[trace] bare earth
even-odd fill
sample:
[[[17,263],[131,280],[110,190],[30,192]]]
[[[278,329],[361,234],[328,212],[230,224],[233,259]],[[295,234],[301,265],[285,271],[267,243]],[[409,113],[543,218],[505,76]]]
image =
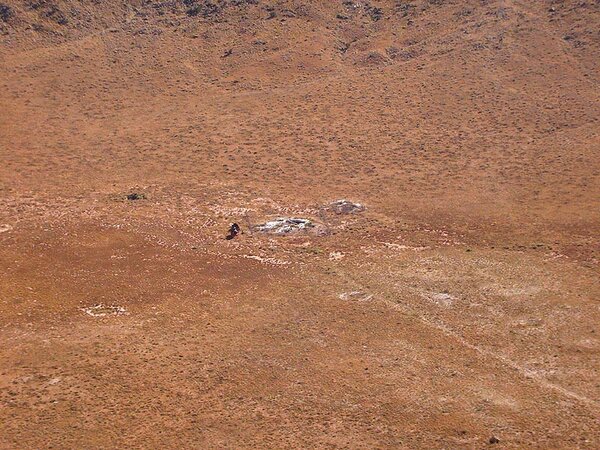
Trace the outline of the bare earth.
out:
[[[362,2],[279,0],[166,1],[0,0],[0,448],[525,448],[600,448],[600,2],[592,0],[431,0]],[[279,217],[309,219],[314,226],[280,235],[259,230],[258,225]],[[341,214],[330,203],[344,198],[366,209]],[[224,238],[232,221],[240,224],[243,233],[230,241]]]

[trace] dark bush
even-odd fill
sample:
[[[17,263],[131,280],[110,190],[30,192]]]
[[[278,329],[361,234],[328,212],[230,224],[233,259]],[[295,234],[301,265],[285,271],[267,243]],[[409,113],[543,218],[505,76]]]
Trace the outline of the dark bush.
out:
[[[13,15],[12,9],[8,6],[3,4],[0,4],[0,20],[4,22],[8,22],[9,20]]]

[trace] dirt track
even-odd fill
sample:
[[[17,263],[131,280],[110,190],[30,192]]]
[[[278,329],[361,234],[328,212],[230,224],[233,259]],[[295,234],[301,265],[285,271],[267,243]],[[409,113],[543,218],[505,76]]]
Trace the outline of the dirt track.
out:
[[[67,0],[41,2],[38,8],[6,0],[12,15],[0,26],[0,132],[0,448],[232,447],[479,448],[490,445],[506,448],[599,448],[600,440],[599,176],[600,172],[599,7],[593,2],[415,2],[406,11],[395,2],[380,2],[381,13],[364,5],[352,9],[339,2],[250,2],[192,16],[176,1],[174,8],[112,1],[90,6]],[[252,231],[256,225],[276,217],[308,218],[317,226],[285,237]],[[365,204],[366,211],[336,215],[326,205],[343,198]],[[230,241],[223,239],[231,222],[239,222],[244,233]]]

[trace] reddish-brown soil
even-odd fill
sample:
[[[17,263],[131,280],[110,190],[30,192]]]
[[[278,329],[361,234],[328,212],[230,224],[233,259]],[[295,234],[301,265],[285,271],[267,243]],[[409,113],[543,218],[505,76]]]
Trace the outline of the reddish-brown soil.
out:
[[[600,439],[600,4],[595,0],[390,1],[159,1],[0,0],[0,448],[525,448],[599,448]],[[277,217],[308,218],[317,226],[284,236],[256,231],[256,225]],[[340,215],[326,206],[343,198],[366,205],[365,211]],[[224,239],[231,222],[240,223],[243,233],[231,240]]]

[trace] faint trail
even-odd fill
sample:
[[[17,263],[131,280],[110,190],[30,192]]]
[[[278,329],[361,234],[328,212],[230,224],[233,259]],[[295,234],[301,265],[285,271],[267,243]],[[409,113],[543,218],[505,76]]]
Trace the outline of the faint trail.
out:
[[[399,311],[412,318],[416,319],[427,327],[435,329],[441,332],[446,336],[453,339],[469,349],[474,351],[480,355],[493,359],[518,372],[521,376],[534,382],[539,386],[556,392],[564,396],[577,401],[590,408],[600,409],[600,402],[596,400],[570,390],[549,381],[543,377],[505,356],[472,343],[455,331],[443,323],[431,320],[422,315],[416,310],[388,298],[394,295],[379,292],[373,297],[373,301],[379,302],[392,309]],[[353,277],[343,274],[343,277],[350,280],[362,290],[369,291],[361,283],[356,281]]]
[[[420,315],[414,310],[404,305],[381,297],[375,296],[374,298],[387,306],[400,311],[408,315],[417,319],[422,323],[429,327],[440,331],[447,336],[454,339],[464,346],[476,352],[481,355],[494,359],[515,370],[522,376],[533,381],[540,386],[546,389],[552,390],[564,396],[578,401],[590,407],[600,409],[600,402],[577,393],[551,382],[507,357],[501,354],[486,349],[470,342],[445,324],[430,320]]]

